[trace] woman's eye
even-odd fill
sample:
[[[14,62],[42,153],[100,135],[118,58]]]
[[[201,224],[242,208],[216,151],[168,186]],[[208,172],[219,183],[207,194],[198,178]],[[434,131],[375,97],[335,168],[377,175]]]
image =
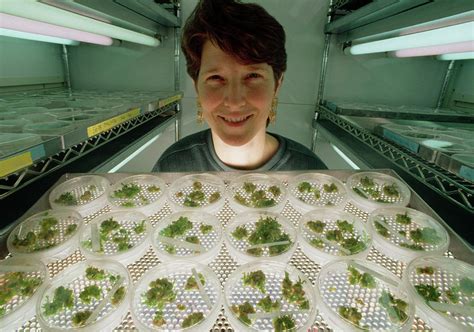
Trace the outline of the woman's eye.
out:
[[[250,79],[255,78],[260,78],[261,76],[260,74],[256,73],[251,73],[247,75],[247,78],[252,78]]]
[[[213,75],[209,77],[208,76],[207,80],[212,81],[220,81],[224,79],[220,76],[218,75]]]

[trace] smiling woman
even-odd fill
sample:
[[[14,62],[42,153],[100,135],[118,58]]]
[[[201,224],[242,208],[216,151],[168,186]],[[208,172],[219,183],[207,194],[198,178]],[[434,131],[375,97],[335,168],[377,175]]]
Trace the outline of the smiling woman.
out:
[[[187,71],[193,80],[197,94],[198,120],[205,120],[210,128],[184,138],[174,144],[164,152],[154,167],[154,171],[206,171],[255,170],[259,171],[321,169],[326,169],[325,165],[312,151],[300,144],[279,135],[266,133],[266,127],[276,119],[277,98],[283,81],[283,74],[286,69],[285,33],[281,25],[259,5],[244,3],[234,0],[201,0],[185,23],[182,46],[187,62]]]

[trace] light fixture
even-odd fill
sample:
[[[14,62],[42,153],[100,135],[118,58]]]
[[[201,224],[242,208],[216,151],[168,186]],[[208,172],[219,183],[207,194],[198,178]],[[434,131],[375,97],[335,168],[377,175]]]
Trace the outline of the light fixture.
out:
[[[458,53],[444,54],[437,56],[437,59],[440,60],[465,60],[474,59],[474,52],[461,52],[463,53]]]
[[[429,30],[390,38],[353,45],[344,49],[344,53],[354,55],[393,51],[413,48],[426,47],[444,44],[468,42],[473,40],[474,22],[465,23]]]
[[[467,42],[455,43],[440,45],[430,46],[417,48],[413,48],[395,51],[390,53],[391,56],[398,57],[409,57],[426,56],[430,56],[450,53],[454,53],[469,52],[474,51],[474,41],[469,41]]]
[[[62,38],[53,37],[24,32],[2,28],[0,28],[0,35],[3,36],[18,38],[37,41],[52,43],[67,45],[79,45],[79,42]]]
[[[63,38],[76,41],[97,44],[109,46],[113,44],[113,39],[109,37],[63,27],[20,17],[2,13],[0,13],[0,28],[3,28],[23,32],[54,37]]]
[[[109,24],[87,17],[51,6],[34,0],[24,0],[20,1],[2,1],[0,5],[0,12],[21,17],[69,28],[88,32],[106,36],[113,38],[149,46],[157,46],[160,44],[159,40],[150,36]]]

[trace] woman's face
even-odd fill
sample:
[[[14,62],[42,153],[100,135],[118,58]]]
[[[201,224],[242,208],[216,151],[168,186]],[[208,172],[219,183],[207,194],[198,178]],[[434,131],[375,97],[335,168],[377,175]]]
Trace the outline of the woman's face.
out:
[[[240,63],[233,57],[224,52],[208,40],[203,46],[199,76],[195,84],[203,111],[203,116],[213,132],[225,143],[234,146],[240,146],[249,142],[260,132],[265,132],[267,119],[270,111],[273,97],[277,94],[277,90],[272,67],[265,63],[246,65]]]

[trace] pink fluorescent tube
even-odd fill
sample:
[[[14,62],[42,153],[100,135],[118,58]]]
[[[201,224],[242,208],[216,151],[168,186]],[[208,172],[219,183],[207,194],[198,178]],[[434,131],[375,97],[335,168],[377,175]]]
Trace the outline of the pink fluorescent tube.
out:
[[[109,37],[91,33],[73,29],[51,24],[32,20],[11,15],[3,13],[0,13],[0,28],[4,28],[19,31],[68,39],[83,42],[109,46],[113,44],[113,39]]]
[[[428,56],[445,54],[452,53],[470,52],[474,51],[474,41],[465,41],[467,42],[462,42],[430,46],[417,48],[413,48],[394,51],[390,55],[397,57],[407,57]]]

